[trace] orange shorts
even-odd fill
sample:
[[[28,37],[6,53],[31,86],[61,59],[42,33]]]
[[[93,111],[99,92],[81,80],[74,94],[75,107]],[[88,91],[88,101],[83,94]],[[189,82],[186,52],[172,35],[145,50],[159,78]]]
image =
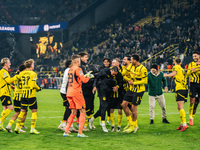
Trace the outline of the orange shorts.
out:
[[[67,97],[70,107],[68,108],[73,109],[85,109],[86,107],[85,100],[82,94],[81,95],[77,95],[72,97],[68,97],[67,95]]]

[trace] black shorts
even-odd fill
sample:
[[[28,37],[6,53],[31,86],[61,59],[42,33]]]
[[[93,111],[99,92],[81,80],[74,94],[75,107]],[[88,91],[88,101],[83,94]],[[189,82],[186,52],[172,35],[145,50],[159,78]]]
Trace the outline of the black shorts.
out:
[[[94,94],[92,93],[88,94],[84,94],[83,92],[84,100],[85,98],[86,108],[86,112],[91,111],[91,113],[94,113]]]
[[[191,82],[190,85],[190,94],[189,94],[191,98],[195,98],[195,97],[198,93],[198,98],[200,98],[200,84],[195,83]]]
[[[129,102],[133,102],[131,103],[136,106],[139,105],[140,105],[144,92],[138,92],[140,93],[134,92],[133,92],[129,90],[130,91],[127,91],[124,97],[124,100]]]
[[[32,97],[34,98],[21,98],[21,109],[27,110],[28,105],[31,110],[33,109],[37,109],[37,102],[36,97]]]
[[[113,96],[110,100],[110,109],[122,109],[121,102],[122,104],[122,99],[118,98],[113,98]]]
[[[69,107],[69,103],[67,99],[66,94],[60,93],[63,100],[63,106],[67,107],[68,109]]]
[[[176,93],[176,101],[182,101],[187,102],[188,90],[177,90]]]
[[[5,106],[12,105],[11,97],[7,96],[1,96],[0,100],[1,99],[2,106]]]
[[[16,100],[12,101],[14,102],[14,108],[15,112],[20,112],[21,110],[21,101]]]

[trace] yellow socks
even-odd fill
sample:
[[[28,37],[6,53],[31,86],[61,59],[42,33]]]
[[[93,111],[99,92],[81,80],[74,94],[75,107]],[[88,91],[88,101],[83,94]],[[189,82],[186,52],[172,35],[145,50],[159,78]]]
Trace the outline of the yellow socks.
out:
[[[107,119],[107,121],[110,121],[110,116],[108,116]]]
[[[7,109],[3,111],[2,111],[1,115],[0,122],[1,123],[3,124],[6,118],[11,112],[13,110]]]
[[[184,109],[182,109],[178,112],[180,112],[181,123],[183,126],[186,125],[186,115]]]
[[[31,129],[34,129],[36,124],[37,118],[37,112],[33,112],[32,114],[31,121]]]
[[[194,104],[190,103],[189,106],[189,118],[192,119],[193,118],[192,115],[193,117],[193,112]]]
[[[114,118],[115,120],[114,112],[112,113],[110,113],[110,118],[112,126],[114,126]]]
[[[15,121],[11,119],[9,122],[8,126],[10,126],[11,127],[14,122]]]
[[[20,128],[20,124],[24,115],[26,112],[20,112],[20,114],[18,115],[16,127]]]
[[[119,115],[118,113],[118,126],[120,127],[122,123],[122,115]]]
[[[85,120],[84,126],[87,127],[89,124],[88,120],[88,118],[89,120],[88,115]]]

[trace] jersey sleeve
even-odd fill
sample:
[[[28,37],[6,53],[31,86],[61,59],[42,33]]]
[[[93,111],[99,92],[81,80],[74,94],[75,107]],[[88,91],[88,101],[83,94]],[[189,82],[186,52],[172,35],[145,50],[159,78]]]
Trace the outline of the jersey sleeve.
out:
[[[191,69],[191,62],[188,66],[188,69],[186,75],[188,78],[190,76],[192,72]]]
[[[147,84],[148,82],[148,77],[146,76],[148,76],[147,72],[148,73],[146,68],[143,68],[141,71],[141,77],[142,77],[140,81],[137,81],[133,82],[133,86],[134,85]]]
[[[37,90],[40,90],[40,87],[38,86],[36,80],[37,82],[37,78],[38,78],[36,73],[33,73],[32,76],[33,88]]]
[[[89,77],[84,77],[84,74],[81,68],[77,68],[79,69],[76,69],[76,75],[80,78],[83,83],[87,83],[89,81]]]
[[[10,78],[10,74],[9,76],[8,72],[4,71],[2,76],[3,78],[6,82],[6,83],[11,84],[13,81],[14,83],[14,77],[12,78]]]

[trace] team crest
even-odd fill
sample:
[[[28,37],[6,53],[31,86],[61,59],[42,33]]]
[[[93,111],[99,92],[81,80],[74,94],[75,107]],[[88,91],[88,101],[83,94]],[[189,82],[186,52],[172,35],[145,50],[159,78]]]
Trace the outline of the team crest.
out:
[[[11,104],[11,101],[8,101],[8,104]]]
[[[103,97],[104,102],[106,99],[106,97]]]
[[[4,77],[7,77],[7,75],[8,74],[4,73]]]

